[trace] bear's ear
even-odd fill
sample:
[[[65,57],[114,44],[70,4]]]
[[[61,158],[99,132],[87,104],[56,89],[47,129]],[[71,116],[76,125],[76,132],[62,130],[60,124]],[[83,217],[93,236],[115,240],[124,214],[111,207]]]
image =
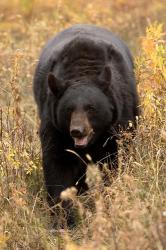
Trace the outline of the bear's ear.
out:
[[[57,79],[53,73],[51,71],[48,75],[47,81],[48,79],[48,86],[51,91],[56,97],[60,96],[60,94],[63,90],[63,86],[61,80]]]
[[[108,90],[111,84],[111,80],[112,76],[111,74],[111,70],[109,66],[104,66],[104,67],[99,77],[99,83],[98,81],[99,86],[104,92]]]
[[[109,66],[107,66],[109,65],[105,66],[100,76],[100,80],[101,80],[107,83],[108,84],[112,83],[111,82],[111,70]]]

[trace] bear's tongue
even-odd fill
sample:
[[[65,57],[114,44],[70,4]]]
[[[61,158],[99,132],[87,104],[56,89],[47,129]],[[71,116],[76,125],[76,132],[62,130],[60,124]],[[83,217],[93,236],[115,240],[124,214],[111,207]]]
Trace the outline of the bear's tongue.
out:
[[[86,137],[78,138],[74,138],[73,137],[74,141],[76,147],[79,146],[86,146],[88,143],[88,136],[84,136]]]

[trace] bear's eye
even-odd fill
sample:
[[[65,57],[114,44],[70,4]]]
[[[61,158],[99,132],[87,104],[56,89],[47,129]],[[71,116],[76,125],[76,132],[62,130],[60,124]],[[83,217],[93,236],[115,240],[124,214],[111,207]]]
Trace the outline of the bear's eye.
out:
[[[68,113],[70,113],[74,110],[73,109],[72,107],[68,107],[67,110]]]
[[[95,107],[92,105],[88,105],[86,108],[87,111],[90,112],[94,112],[95,111]]]

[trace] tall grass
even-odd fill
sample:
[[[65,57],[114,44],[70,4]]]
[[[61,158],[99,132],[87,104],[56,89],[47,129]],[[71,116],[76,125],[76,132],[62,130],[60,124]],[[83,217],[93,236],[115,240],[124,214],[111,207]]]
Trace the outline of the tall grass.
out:
[[[166,249],[166,131],[166,85],[164,29],[162,24],[155,22],[147,26],[145,34],[143,36],[145,23],[141,23],[144,15],[156,17],[156,13],[162,14],[162,1],[153,1],[149,4],[142,1],[136,1],[132,3],[124,1],[111,2],[111,9],[108,1],[93,1],[90,5],[81,0],[76,4],[71,4],[68,0],[54,2],[50,1],[44,4],[40,1],[30,1],[31,7],[25,5],[29,3],[23,0],[20,6],[18,1],[13,1],[10,6],[3,4],[4,13],[1,18],[0,65],[1,69],[0,104],[0,249],[37,249],[41,250],[62,249],[73,250],[78,249],[83,250],[132,249]],[[76,229],[58,234],[49,229],[49,209],[45,199],[45,193],[42,174],[40,144],[38,136],[38,129],[39,123],[35,106],[32,95],[32,79],[34,67],[37,61],[40,48],[49,37],[59,30],[73,23],[85,21],[111,27],[128,40],[130,47],[135,51],[139,52],[135,57],[136,73],[142,113],[139,119],[137,133],[126,155],[123,145],[123,138],[119,143],[119,165],[125,169],[119,172],[116,177],[108,173],[111,182],[110,186],[105,187],[101,177],[101,174],[91,161],[88,167],[87,179],[90,189],[88,195],[77,197],[74,189],[68,189],[61,194],[63,199],[70,197],[73,201],[78,214],[78,225]],[[134,21],[136,12],[138,16],[137,25],[130,29],[129,21]],[[41,11],[42,18],[36,14],[36,7]],[[138,10],[143,10],[146,6],[145,14]],[[115,21],[112,11],[116,14]],[[11,6],[19,7],[13,10]],[[44,13],[43,5],[47,7]],[[82,14],[82,8],[87,10]],[[135,34],[140,34],[136,40]],[[56,7],[53,12],[52,6]],[[122,31],[125,27],[126,33]]]

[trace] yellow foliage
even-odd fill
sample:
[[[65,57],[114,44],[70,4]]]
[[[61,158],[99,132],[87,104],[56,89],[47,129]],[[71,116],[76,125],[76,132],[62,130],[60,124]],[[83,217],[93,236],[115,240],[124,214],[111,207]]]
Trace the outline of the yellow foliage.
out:
[[[165,88],[166,74],[166,67],[165,63],[166,49],[164,40],[163,25],[155,23],[150,25],[146,30],[146,35],[142,39],[142,52],[140,56],[136,58],[137,69],[136,72],[138,78],[139,84],[139,91],[141,96],[143,100],[144,112],[145,116],[150,118],[155,116],[158,111],[160,106],[164,107],[166,104],[165,98],[159,100],[160,94],[161,89]]]
[[[0,248],[1,250],[6,247],[6,243],[9,238],[9,237],[1,233],[0,234]]]

